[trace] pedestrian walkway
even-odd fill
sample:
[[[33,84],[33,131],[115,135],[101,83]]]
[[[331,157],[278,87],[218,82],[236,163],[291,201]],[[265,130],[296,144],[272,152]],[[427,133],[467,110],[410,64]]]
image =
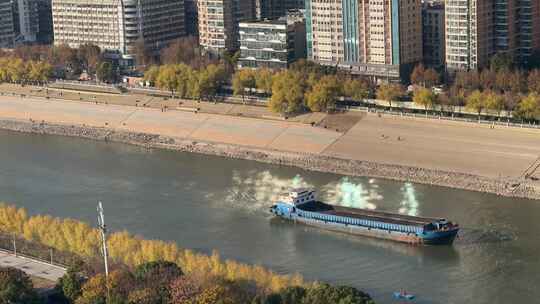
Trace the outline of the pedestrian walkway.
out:
[[[18,256],[8,252],[0,250],[0,267],[11,267],[19,269],[23,271],[29,275],[48,280],[55,282],[67,272],[65,268],[29,258],[18,255]]]

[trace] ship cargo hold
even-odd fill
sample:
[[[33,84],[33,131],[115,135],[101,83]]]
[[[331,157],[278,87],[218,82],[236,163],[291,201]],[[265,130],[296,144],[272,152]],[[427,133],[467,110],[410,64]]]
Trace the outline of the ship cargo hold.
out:
[[[452,244],[459,230],[459,225],[442,218],[422,217],[363,209],[359,209],[332,205],[317,201],[314,190],[306,189],[294,189],[283,195],[270,209],[273,214],[282,218],[303,224],[351,234],[390,240],[414,244],[428,244],[433,245]]]

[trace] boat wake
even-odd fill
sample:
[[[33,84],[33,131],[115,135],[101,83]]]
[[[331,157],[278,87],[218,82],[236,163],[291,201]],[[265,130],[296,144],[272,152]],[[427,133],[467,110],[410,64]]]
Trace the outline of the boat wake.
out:
[[[249,174],[241,174],[238,172],[234,172],[232,178],[232,186],[226,190],[223,201],[226,205],[245,209],[251,212],[266,212],[270,206],[272,206],[278,198],[280,194],[287,191],[291,188],[305,187],[306,188],[316,188],[320,189],[320,199],[331,202],[337,205],[348,207],[370,209],[377,209],[377,203],[383,199],[377,184],[372,179],[367,184],[344,177],[335,182],[331,182],[325,185],[317,186],[305,180],[302,176],[298,175],[291,178],[278,176],[273,174],[269,171],[263,171],[261,172],[249,172]]]
[[[493,230],[486,229],[482,229],[462,228],[459,233],[458,237],[455,241],[455,244],[462,245],[484,244],[489,243],[498,243],[512,241],[517,239],[517,236],[513,232],[508,230],[492,229]]]
[[[275,176],[267,170],[260,172],[250,172],[250,174],[241,174],[238,172],[233,172],[232,181],[232,186],[226,190],[223,201],[226,205],[245,209],[251,212],[266,212],[271,205],[278,199],[279,194],[285,191],[290,187],[313,187],[302,178],[298,175],[293,178],[282,178]]]

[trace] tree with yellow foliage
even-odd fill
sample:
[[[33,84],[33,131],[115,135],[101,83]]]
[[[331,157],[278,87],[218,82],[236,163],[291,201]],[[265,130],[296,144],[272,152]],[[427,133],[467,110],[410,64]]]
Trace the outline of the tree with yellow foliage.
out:
[[[428,109],[433,107],[436,102],[436,96],[432,91],[431,89],[424,88],[420,88],[414,91],[413,102],[418,105],[423,106],[427,114]]]
[[[238,71],[233,75],[232,84],[233,90],[233,94],[238,96],[242,96],[242,100],[244,100],[246,89],[250,90],[256,87],[256,75],[254,70],[248,69],[243,69]]]
[[[261,90],[269,94],[273,93],[272,92],[272,78],[274,74],[275,73],[271,70],[267,68],[261,68],[257,70],[255,75],[256,87],[259,90]]]
[[[108,239],[109,255],[112,262],[122,263],[132,267],[153,261],[166,261],[175,263],[187,274],[205,279],[219,277],[230,280],[237,280],[253,282],[260,290],[276,291],[288,286],[303,285],[303,278],[298,275],[279,275],[260,266],[252,266],[232,261],[223,261],[216,251],[210,256],[179,248],[175,243],[152,240],[145,240],[131,235],[124,231],[110,234]],[[12,234],[23,237],[27,240],[48,246],[55,249],[72,253],[84,258],[98,257],[100,253],[100,242],[99,231],[84,223],[71,219],[62,219],[40,215],[28,217],[26,210],[0,204],[0,232]]]
[[[286,114],[298,112],[303,108],[303,101],[305,90],[305,84],[302,75],[298,72],[284,70],[274,75],[272,79],[272,96],[268,104],[271,111],[278,113]]]
[[[322,77],[319,81],[314,84],[310,91],[306,93],[307,105],[311,111],[316,112],[320,112],[332,110],[334,109],[338,98],[342,91],[342,87],[337,77],[333,75],[328,75]]]
[[[29,61],[27,69],[29,74],[28,75],[28,79],[29,81],[34,83],[41,84],[45,83],[48,81],[52,74],[52,67],[49,63],[41,61]]]
[[[20,209],[13,206],[7,206],[0,202],[0,230],[6,232],[19,235],[22,235],[24,230],[23,231],[24,224],[28,219],[27,213],[24,209],[20,208]]]
[[[387,101],[389,104],[390,108],[392,108],[392,102],[405,95],[405,90],[401,84],[393,83],[386,83],[388,84],[383,84],[377,89],[376,94],[377,98],[383,100]]]

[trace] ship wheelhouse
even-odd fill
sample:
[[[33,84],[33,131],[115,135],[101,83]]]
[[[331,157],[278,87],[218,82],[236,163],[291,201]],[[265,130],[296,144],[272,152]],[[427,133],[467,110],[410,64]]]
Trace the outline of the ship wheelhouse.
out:
[[[298,189],[293,189],[291,190],[287,193],[282,195],[279,201],[293,206],[297,206],[311,202],[315,201],[316,197],[315,192],[315,190],[306,189],[302,188],[296,188]]]
[[[457,225],[445,219],[442,218],[438,220],[428,224],[424,226],[424,230],[427,231],[444,231],[452,229],[457,227]]]

